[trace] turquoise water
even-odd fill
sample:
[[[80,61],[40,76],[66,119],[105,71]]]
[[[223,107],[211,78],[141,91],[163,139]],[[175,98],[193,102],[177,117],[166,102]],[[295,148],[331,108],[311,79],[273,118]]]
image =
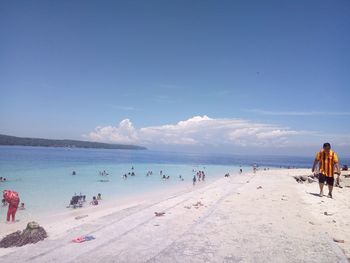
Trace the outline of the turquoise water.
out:
[[[86,195],[88,200],[100,193],[106,199],[110,199],[130,197],[143,193],[172,188],[183,185],[192,185],[193,170],[203,170],[206,174],[206,181],[210,181],[222,176],[229,171],[238,172],[240,167],[245,171],[250,171],[254,162],[260,166],[271,167],[311,167],[313,156],[307,157],[271,156],[244,156],[220,154],[199,154],[164,152],[148,151],[89,149],[74,149],[60,148],[0,146],[0,176],[7,178],[7,182],[0,183],[0,190],[9,189],[19,192],[21,200],[27,207],[26,211],[33,213],[49,212],[65,210],[72,196],[76,193]],[[122,175],[131,171],[133,165],[136,176],[129,176],[127,180],[122,179]],[[159,173],[162,169],[164,174],[171,176],[169,180],[162,180]],[[99,171],[106,170],[109,174],[106,178],[99,176]],[[147,177],[146,173],[153,170],[153,175]],[[178,175],[184,177],[184,181],[179,180]],[[109,182],[100,182],[101,179],[107,179]],[[78,174],[72,175],[73,169]],[[350,160],[345,160],[348,164]]]
[[[234,170],[238,172],[239,168],[237,165],[209,164],[196,156],[192,157],[171,153],[167,154],[144,151],[129,151],[101,150],[50,148],[13,147],[0,147],[0,176],[7,178],[7,182],[0,183],[0,190],[9,189],[17,191],[20,195],[21,201],[25,203],[27,211],[34,213],[63,211],[68,204],[72,195],[81,193],[87,196],[87,201],[100,192],[105,199],[123,198],[142,193],[151,192],[183,185],[192,185],[193,170],[203,170],[206,174],[206,182],[222,176],[227,172]],[[132,171],[133,166],[136,176],[130,176],[125,180],[122,175]],[[167,180],[161,179],[160,171],[171,177]],[[104,177],[100,176],[99,171],[107,171],[108,176]],[[147,171],[153,171],[152,175],[146,177]],[[183,177],[184,181],[179,180],[179,174]],[[76,175],[72,175],[72,171],[76,171]],[[109,180],[103,183],[99,180]]]

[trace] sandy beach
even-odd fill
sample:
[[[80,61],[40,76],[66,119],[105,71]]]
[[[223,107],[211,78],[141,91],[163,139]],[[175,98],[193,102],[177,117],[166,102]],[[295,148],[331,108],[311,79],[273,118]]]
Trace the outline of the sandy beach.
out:
[[[211,183],[203,183],[194,187],[190,186],[170,192],[158,193],[121,202],[106,202],[96,209],[88,207],[38,222],[47,230],[49,237],[41,242],[19,248],[0,249],[0,262],[347,262],[350,257],[350,206],[348,202],[350,195],[350,182],[342,181],[343,188],[334,188],[333,199],[315,196],[319,192],[317,182],[298,184],[292,176],[299,175],[309,175],[312,171],[305,169],[276,169],[221,178]],[[10,225],[1,224],[0,234],[3,236],[17,229],[23,229],[26,222]],[[72,242],[73,238],[88,234],[92,235],[97,239],[78,244]],[[165,212],[163,216],[156,217],[154,212]],[[344,240],[344,243],[337,243],[333,239]],[[79,220],[74,217],[89,215]]]

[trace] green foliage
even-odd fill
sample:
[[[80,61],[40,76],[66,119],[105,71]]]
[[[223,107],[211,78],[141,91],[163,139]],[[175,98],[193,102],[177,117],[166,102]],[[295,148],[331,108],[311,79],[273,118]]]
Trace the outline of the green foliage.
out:
[[[56,140],[36,138],[26,138],[4,135],[0,135],[0,145],[34,146],[49,147],[54,147],[87,148],[92,148],[115,149],[123,149],[142,150],[146,150],[145,147],[133,145],[113,144],[94,142],[85,141],[71,140]]]

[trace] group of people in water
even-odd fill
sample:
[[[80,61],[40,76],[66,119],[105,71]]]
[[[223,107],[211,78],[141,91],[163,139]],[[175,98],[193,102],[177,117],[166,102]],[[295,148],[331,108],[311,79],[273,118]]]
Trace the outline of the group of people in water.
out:
[[[109,175],[104,169],[103,171],[99,171],[99,176],[108,176]]]
[[[127,179],[129,175],[130,176],[135,176],[136,175],[134,171],[126,173],[122,176],[123,179]]]
[[[131,169],[132,170],[127,173],[123,174],[122,178],[125,179],[127,179],[129,175],[130,176],[135,176],[136,175],[134,171],[134,167],[132,165]]]
[[[205,179],[205,175],[206,176],[204,172],[205,171],[197,171],[195,175],[194,174],[192,181],[194,186],[198,180],[198,182],[203,181],[204,183]]]
[[[68,206],[66,207],[69,208],[79,208],[83,207],[83,205],[86,201],[86,195],[82,195],[81,192],[79,195],[75,194],[74,197],[73,195]],[[98,193],[97,196],[93,196],[92,200],[90,203],[90,205],[96,205],[100,204],[97,202],[103,199],[102,198],[101,193]]]
[[[165,174],[166,173],[163,173],[162,169],[160,172],[161,179],[165,180],[170,179],[170,176]]]
[[[129,175],[130,176],[136,176],[136,173],[134,171],[134,167],[132,167],[130,172],[129,170],[129,172],[122,175],[123,180],[124,179],[127,179]],[[170,179],[170,175],[166,175],[161,169],[159,173],[161,179],[166,180]],[[150,175],[153,175],[153,171],[151,170],[150,170],[148,172],[147,170],[146,177],[152,176]],[[179,175],[179,177],[180,181],[184,181],[184,177],[183,179],[182,175]]]

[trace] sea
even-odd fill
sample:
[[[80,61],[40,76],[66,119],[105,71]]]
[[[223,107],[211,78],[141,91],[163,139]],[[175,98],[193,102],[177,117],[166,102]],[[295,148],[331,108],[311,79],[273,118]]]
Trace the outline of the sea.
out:
[[[224,176],[229,171],[233,177],[241,169],[245,172],[251,171],[254,164],[261,168],[308,168],[312,165],[313,157],[279,156],[253,156],[201,153],[186,153],[145,150],[124,150],[38,147],[0,146],[0,176],[6,178],[6,182],[0,182],[0,192],[6,189],[18,191],[21,201],[25,203],[26,209],[34,213],[50,213],[64,210],[74,194],[81,194],[86,195],[88,200],[100,193],[105,197],[118,199],[155,191],[168,189],[183,185],[192,185],[192,179],[197,170],[205,171],[207,183]],[[134,172],[135,176],[128,175],[128,179],[123,179],[122,175]],[[166,180],[162,179],[161,172],[170,178]],[[151,175],[147,176],[148,171],[152,171]],[[102,176],[104,170],[108,175]],[[5,208],[0,210],[5,213]],[[71,174],[75,171],[75,175]]]

